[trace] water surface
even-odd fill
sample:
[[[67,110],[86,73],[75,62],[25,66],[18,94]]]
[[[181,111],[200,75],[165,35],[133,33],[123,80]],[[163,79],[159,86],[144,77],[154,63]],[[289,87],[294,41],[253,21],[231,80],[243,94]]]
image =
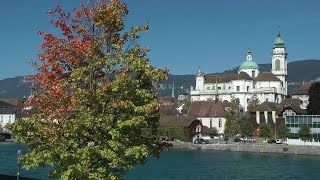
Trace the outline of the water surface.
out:
[[[186,180],[219,179],[300,179],[319,179],[320,175],[320,156],[294,155],[282,154],[234,152],[212,151],[170,151],[168,152],[163,152],[160,159],[149,158],[147,164],[137,166],[126,175],[126,179],[133,180]],[[9,143],[0,143],[0,174],[11,175],[16,175],[17,163],[16,154],[18,149],[21,149],[23,154],[27,152],[27,147],[24,145]],[[43,179],[47,179],[49,170],[45,168],[34,170],[22,170],[21,176]]]

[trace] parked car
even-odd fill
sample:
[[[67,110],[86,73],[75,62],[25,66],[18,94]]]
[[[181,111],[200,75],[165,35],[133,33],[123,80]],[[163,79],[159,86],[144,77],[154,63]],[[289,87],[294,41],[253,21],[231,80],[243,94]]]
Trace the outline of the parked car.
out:
[[[209,143],[205,140],[201,138],[197,139],[194,141],[194,144],[207,144]]]
[[[234,142],[240,142],[242,140],[240,138],[236,137],[234,140]]]
[[[276,140],[272,139],[269,139],[267,142],[271,144],[274,143],[276,143]]]
[[[276,142],[276,144],[282,144],[282,140],[281,139],[277,139]]]

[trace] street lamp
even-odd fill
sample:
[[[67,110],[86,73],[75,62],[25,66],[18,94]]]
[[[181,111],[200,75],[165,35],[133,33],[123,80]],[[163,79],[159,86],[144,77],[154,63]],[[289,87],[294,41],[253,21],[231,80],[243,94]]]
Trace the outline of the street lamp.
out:
[[[19,180],[20,172],[21,158],[21,150],[18,150],[17,153],[17,163],[18,167],[17,172],[17,180]]]

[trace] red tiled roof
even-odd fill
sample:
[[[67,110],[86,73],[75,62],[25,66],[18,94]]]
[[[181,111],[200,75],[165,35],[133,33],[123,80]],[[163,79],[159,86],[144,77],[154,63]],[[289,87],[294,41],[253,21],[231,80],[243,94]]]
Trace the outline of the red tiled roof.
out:
[[[205,78],[205,83],[222,83],[231,82],[229,81],[233,80],[237,79],[238,74],[225,74],[221,75],[206,75]]]
[[[310,94],[308,92],[311,86],[309,83],[304,83],[296,89],[292,94],[293,95],[306,95]]]
[[[214,101],[196,101],[191,103],[190,108],[188,114],[188,116],[201,117],[224,117],[225,113],[225,109],[223,104],[220,102],[215,103]]]
[[[9,99],[0,99],[0,102],[6,103],[13,106],[17,106],[22,107],[23,105],[22,101],[17,98],[13,98]]]
[[[270,102],[266,101],[260,104],[250,112],[252,112],[261,111],[259,112],[269,111],[267,112],[276,111],[277,115],[278,114],[280,113],[282,109],[280,104],[274,102]]]
[[[282,81],[273,74],[268,72],[261,72],[263,73],[259,73],[259,75],[254,79],[257,81]]]
[[[196,117],[186,116],[161,116],[159,122],[161,127],[188,127],[195,121],[201,122]]]
[[[201,130],[202,132],[200,133],[207,134],[213,134],[213,130],[206,126],[203,126]]]
[[[301,109],[300,104],[301,106],[301,100],[299,99],[291,98],[287,98],[283,100],[280,104],[282,106],[282,110],[281,112],[285,111],[284,110],[289,108],[296,112],[298,114],[306,114],[306,110],[305,109]]]

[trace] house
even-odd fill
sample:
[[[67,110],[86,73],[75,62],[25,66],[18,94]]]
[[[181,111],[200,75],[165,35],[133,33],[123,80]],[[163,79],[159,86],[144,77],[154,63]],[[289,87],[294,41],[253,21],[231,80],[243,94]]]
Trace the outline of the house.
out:
[[[23,102],[17,98],[13,98],[11,99],[0,99],[0,126],[6,130],[5,128],[7,124],[10,124],[15,122],[16,120],[17,119],[21,117],[21,114],[23,106]]]
[[[253,126],[253,128],[257,130],[260,129],[261,124],[267,124],[271,125],[272,129],[274,130],[276,127],[281,125],[284,124],[284,120],[281,115],[282,106],[278,103],[265,101],[257,106],[252,110],[251,109],[249,120]]]
[[[302,115],[307,114],[305,107],[304,109],[303,101],[300,100],[302,99],[292,98],[285,98],[280,104],[282,109],[281,114],[284,119],[287,115]]]
[[[224,134],[224,130],[226,121],[225,116],[225,107],[223,103],[222,102],[206,101],[195,101],[190,104],[190,107],[187,115],[189,116],[193,116],[200,120],[203,126],[206,126],[211,129],[216,128],[218,132],[218,134]]]
[[[259,129],[262,123],[263,124],[270,124],[273,129],[277,126],[279,126],[285,124],[285,120],[286,116],[291,115],[299,115],[306,114],[306,110],[301,108],[301,100],[292,98],[286,98],[280,103],[270,102],[266,101],[260,104],[256,107],[250,112],[250,121],[255,129]]]
[[[292,94],[292,98],[299,99],[302,101],[302,105],[301,107],[302,109],[306,109],[309,103],[309,94],[308,92],[311,86],[309,83],[302,83],[302,85],[297,88]]]
[[[195,117],[185,116],[161,116],[159,121],[160,125],[159,136],[165,138],[165,140],[179,139],[179,140],[192,142],[196,139],[202,137],[202,125],[200,120]]]

